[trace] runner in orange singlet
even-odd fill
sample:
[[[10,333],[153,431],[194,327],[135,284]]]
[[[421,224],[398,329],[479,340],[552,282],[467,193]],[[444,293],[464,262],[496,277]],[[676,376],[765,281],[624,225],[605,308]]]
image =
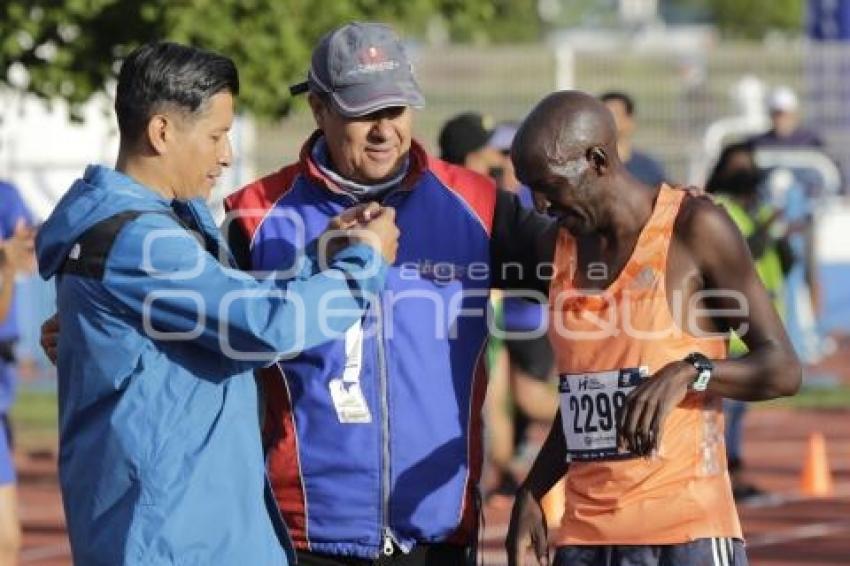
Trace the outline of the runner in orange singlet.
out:
[[[547,96],[525,120],[514,143],[513,158],[518,176],[559,221],[541,245],[550,249],[540,255],[554,258],[554,275],[549,288],[550,332],[561,380],[561,408],[549,436],[516,499],[506,544],[510,564],[518,565],[531,544],[540,563],[548,564],[547,537],[539,499],[566,473],[566,513],[554,538],[556,565],[646,566],[685,565],[741,566],[747,563],[725,461],[721,397],[756,401],[796,393],[801,379],[801,369],[771,301],[757,276],[745,242],[725,212],[710,201],[667,186],[649,187],[630,177],[617,156],[615,125],[606,107],[589,95],[567,91]],[[728,330],[741,333],[751,352],[740,359],[725,360]]]

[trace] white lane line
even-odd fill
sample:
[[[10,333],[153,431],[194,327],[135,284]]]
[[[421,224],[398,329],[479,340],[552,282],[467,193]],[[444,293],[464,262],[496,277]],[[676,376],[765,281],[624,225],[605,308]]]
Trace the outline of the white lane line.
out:
[[[843,533],[850,532],[850,520],[841,520],[839,521],[825,522],[788,529],[773,533],[768,534],[754,535],[747,537],[746,546],[749,549],[788,543],[800,540],[823,537]]]
[[[829,498],[825,498],[814,497],[793,492],[779,493],[767,493],[763,495],[754,497],[749,501],[742,502],[737,504],[737,508],[750,509],[765,508],[776,507],[792,503],[807,502],[815,502],[835,500],[846,503],[845,499],[850,499],[850,486],[843,486],[836,489],[834,494]]]
[[[36,547],[25,549],[20,552],[19,559],[21,564],[38,562],[44,560],[55,558],[64,557],[70,558],[70,548],[67,542],[62,544]]]

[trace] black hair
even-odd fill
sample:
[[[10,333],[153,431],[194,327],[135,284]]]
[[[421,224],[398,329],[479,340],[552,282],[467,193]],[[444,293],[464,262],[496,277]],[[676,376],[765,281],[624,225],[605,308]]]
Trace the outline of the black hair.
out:
[[[723,148],[719,157],[705,185],[706,191],[710,193],[723,193],[731,191],[728,185],[728,174],[727,170],[730,162],[733,156],[738,153],[748,153],[754,160],[755,147],[753,143],[749,141],[729,143]],[[760,173],[755,169],[751,175],[753,182],[758,182]]]
[[[210,51],[170,42],[151,42],[138,47],[123,61],[118,80],[115,108],[122,140],[135,143],[146,128],[151,116],[165,105],[172,105],[190,114],[196,112],[213,96],[223,91],[228,91],[234,96],[238,95],[239,81],[236,66],[230,58]]]
[[[628,116],[634,115],[635,111],[635,103],[632,97],[621,91],[607,91],[598,98],[604,103],[607,103],[613,101],[617,101],[622,103]]]

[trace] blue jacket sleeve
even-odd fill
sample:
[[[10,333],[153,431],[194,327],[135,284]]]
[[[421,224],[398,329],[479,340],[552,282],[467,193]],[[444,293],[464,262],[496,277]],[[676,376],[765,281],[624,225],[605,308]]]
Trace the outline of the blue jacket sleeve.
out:
[[[125,227],[116,240],[107,262],[104,285],[129,316],[141,320],[143,331],[154,340],[191,341],[212,352],[223,354],[245,369],[263,367],[279,359],[338,337],[365,314],[370,299],[382,289],[388,268],[378,253],[364,244],[351,246],[336,255],[327,270],[316,273],[307,268],[288,281],[274,276],[258,281],[249,274],[225,267],[206,251],[191,234],[165,215],[143,215]]]
[[[222,225],[222,232],[235,261],[239,268],[245,271],[253,270],[251,254],[251,241],[238,221],[229,221]],[[319,271],[318,252],[318,238],[308,244],[296,259],[297,270],[304,273],[314,274]]]

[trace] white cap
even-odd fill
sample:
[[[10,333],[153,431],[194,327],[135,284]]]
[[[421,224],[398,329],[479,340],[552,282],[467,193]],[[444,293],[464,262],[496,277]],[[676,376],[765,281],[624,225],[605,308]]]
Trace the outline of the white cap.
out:
[[[772,91],[767,98],[767,107],[770,112],[794,112],[798,109],[799,105],[798,99],[795,93],[790,87],[784,86],[780,86]]]
[[[510,151],[514,136],[518,132],[518,127],[515,123],[509,122],[502,122],[495,127],[489,139],[488,144],[500,151]]]

